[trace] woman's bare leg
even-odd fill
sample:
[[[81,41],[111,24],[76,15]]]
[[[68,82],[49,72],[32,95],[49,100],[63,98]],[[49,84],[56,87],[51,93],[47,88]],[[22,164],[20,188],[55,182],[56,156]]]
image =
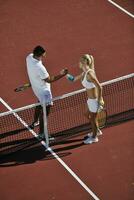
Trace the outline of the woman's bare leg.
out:
[[[92,136],[93,138],[97,137],[98,128],[97,123],[98,125],[97,120],[97,113],[90,113],[91,119],[91,124],[93,135]]]

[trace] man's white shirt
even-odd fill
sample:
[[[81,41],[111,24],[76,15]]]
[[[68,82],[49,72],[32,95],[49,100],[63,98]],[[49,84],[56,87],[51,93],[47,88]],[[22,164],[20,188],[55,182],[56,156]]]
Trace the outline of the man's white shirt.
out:
[[[28,74],[31,85],[34,93],[42,104],[44,101],[48,103],[51,103],[52,97],[51,92],[51,88],[50,83],[45,82],[44,78],[45,79],[49,77],[49,75],[44,65],[43,65],[41,60],[38,60],[34,58],[32,53],[28,55],[26,59],[27,69]]]

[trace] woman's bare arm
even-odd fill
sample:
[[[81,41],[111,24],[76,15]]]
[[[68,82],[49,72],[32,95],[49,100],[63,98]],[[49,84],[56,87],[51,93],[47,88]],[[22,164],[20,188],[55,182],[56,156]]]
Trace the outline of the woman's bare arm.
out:
[[[95,73],[91,71],[89,72],[88,72],[87,76],[87,80],[92,81],[95,85],[98,91],[98,101],[101,101],[102,99],[102,87],[99,82],[95,74],[93,74]]]

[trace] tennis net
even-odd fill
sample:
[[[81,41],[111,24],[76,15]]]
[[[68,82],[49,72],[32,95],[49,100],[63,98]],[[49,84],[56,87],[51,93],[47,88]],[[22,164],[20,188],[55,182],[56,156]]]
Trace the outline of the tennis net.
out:
[[[89,121],[84,117],[84,113],[87,105],[86,106],[87,97],[85,89],[82,89],[77,91],[57,97],[53,99],[54,103],[50,114],[48,118],[48,133],[56,138],[50,145],[54,143],[71,137],[80,134],[84,134],[91,129]],[[31,145],[35,144],[39,141],[31,134],[33,130],[29,130],[29,125],[33,122],[35,107],[41,104],[37,103],[39,104],[34,104],[11,111],[0,113],[0,157],[4,156],[22,149],[27,148]],[[134,73],[128,75],[102,83],[103,89],[103,94],[106,108],[107,112],[107,122],[106,126],[110,126],[114,124],[120,123],[134,118]],[[38,127],[34,128],[34,132],[38,133]]]

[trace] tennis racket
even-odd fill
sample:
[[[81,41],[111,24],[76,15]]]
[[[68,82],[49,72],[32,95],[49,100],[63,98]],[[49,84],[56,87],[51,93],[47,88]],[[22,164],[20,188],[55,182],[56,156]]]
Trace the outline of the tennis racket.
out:
[[[104,128],[106,126],[107,118],[107,113],[106,108],[104,108],[100,110],[97,115],[97,119],[99,128]]]
[[[27,83],[14,89],[15,92],[18,92],[23,91],[30,87],[31,87],[30,83]]]

